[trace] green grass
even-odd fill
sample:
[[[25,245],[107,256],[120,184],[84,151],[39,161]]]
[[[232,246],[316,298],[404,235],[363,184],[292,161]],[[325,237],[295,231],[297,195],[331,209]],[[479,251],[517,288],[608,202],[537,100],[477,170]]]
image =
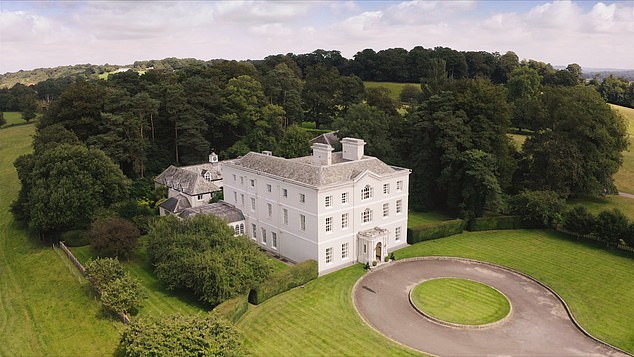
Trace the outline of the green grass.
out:
[[[245,339],[245,344],[251,353],[258,356],[338,356],[381,355],[397,356],[402,355],[416,355],[416,353],[388,340],[363,322],[356,312],[351,299],[352,286],[364,273],[362,265],[357,264],[311,281],[302,288],[297,288],[272,298],[257,306],[250,305],[249,310],[237,324]]]
[[[124,326],[112,318],[103,314],[99,303],[86,282],[78,274],[60,250],[54,250],[30,237],[16,224],[8,210],[9,205],[17,196],[20,185],[12,162],[19,156],[30,151],[31,137],[34,133],[34,125],[25,125],[0,130],[0,352],[0,356],[95,356],[112,355],[118,342],[119,330]]]
[[[6,125],[12,125],[26,123],[26,122],[22,117],[22,113],[20,112],[4,112],[3,114],[6,121]]]
[[[390,97],[398,103],[400,102],[400,98],[399,98],[401,90],[402,90],[403,86],[408,85],[412,85],[420,87],[420,83],[406,83],[384,82],[375,82],[365,81],[364,84],[365,88],[371,88],[382,87],[386,88],[390,90]]]
[[[147,297],[138,313],[138,316],[159,316],[165,314],[179,313],[184,314],[195,314],[208,311],[210,308],[201,303],[191,294],[185,291],[175,292],[167,290],[154,274],[150,263],[145,252],[145,249],[141,248],[128,261],[122,260],[122,264],[131,276],[139,280],[143,286]],[[84,264],[94,256],[89,246],[70,248],[74,255]]]
[[[570,207],[577,205],[584,205],[591,213],[597,214],[604,210],[610,210],[616,208],[620,210],[633,221],[634,219],[634,199],[618,196],[611,195],[600,198],[591,198],[593,197],[571,199],[566,203]]]
[[[629,141],[630,145],[628,151],[623,152],[624,160],[623,165],[619,171],[614,177],[616,185],[619,191],[634,194],[634,109],[611,104],[609,105],[617,112],[622,115],[625,120],[629,136]]]
[[[634,352],[634,331],[632,324],[634,317],[634,256],[623,253],[607,251],[593,244],[577,242],[555,232],[538,230],[518,230],[514,231],[493,231],[466,233],[446,238],[423,242],[398,250],[395,254],[397,259],[420,256],[453,256],[470,258],[494,263],[513,268],[529,274],[553,289],[567,302],[579,323],[594,336],[630,352]]]
[[[408,226],[413,227],[427,225],[436,223],[452,219],[452,218],[441,213],[435,212],[424,212],[408,211]]]
[[[628,133],[630,136],[634,136],[634,109],[632,108],[625,107],[612,104],[609,104],[611,108],[623,116],[625,120],[627,128],[628,128]]]
[[[521,150],[522,147],[527,138],[527,136],[526,135],[518,134],[507,134],[513,141],[515,144],[518,150]]]
[[[411,293],[412,300],[417,307],[429,315],[443,321],[466,325],[481,325],[495,322],[507,316],[510,311],[510,304],[506,297],[496,290],[484,284],[469,280],[456,278],[438,278],[425,281],[415,287]]]

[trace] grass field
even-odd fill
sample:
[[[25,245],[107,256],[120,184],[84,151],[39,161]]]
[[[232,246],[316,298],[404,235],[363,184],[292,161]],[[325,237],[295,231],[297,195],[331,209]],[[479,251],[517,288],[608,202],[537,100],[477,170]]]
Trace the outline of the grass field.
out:
[[[623,116],[626,122],[626,125],[628,129],[628,132],[630,136],[634,136],[634,109],[632,108],[625,107],[612,104],[609,104],[612,109],[616,111]]]
[[[390,90],[390,97],[398,103],[400,101],[399,96],[403,86],[410,84],[415,86],[420,87],[420,83],[406,83],[384,82],[374,82],[364,81],[364,85],[366,89],[369,88],[384,87]]]
[[[614,177],[616,185],[619,191],[634,194],[634,109],[611,104],[609,105],[624,117],[628,130],[630,144],[629,151],[623,152],[624,158],[623,165],[619,171]]]
[[[526,135],[518,134],[507,134],[513,141],[516,145],[517,150],[521,150],[523,145],[527,138],[527,136]]]
[[[604,210],[610,210],[616,208],[620,209],[622,212],[632,220],[634,220],[634,199],[618,196],[606,196],[602,198],[582,198],[572,199],[567,202],[568,206],[581,205],[585,206],[591,213],[597,214]]]
[[[351,300],[351,293],[353,285],[364,273],[362,265],[358,264],[319,278],[306,284],[304,288],[297,288],[268,300],[257,306],[250,305],[248,313],[239,321],[238,326],[245,338],[245,345],[255,356],[335,356],[386,355],[393,356],[417,354],[388,340],[365,324],[357,314]]]
[[[515,231],[493,231],[466,233],[446,238],[418,243],[400,250],[395,253],[397,259],[419,256],[452,256],[465,257],[494,263],[513,268],[529,274],[555,290],[569,305],[575,317],[583,327],[595,336],[630,352],[634,352],[634,330],[632,323],[634,319],[634,257],[622,253],[606,251],[590,243],[582,243],[571,240],[558,233],[538,230],[519,230]]]
[[[425,281],[415,287],[411,294],[412,300],[419,309],[430,315],[443,321],[467,325],[480,325],[495,322],[507,316],[510,311],[510,305],[506,297],[496,290],[484,284],[469,280],[456,278],[438,278]]]
[[[437,223],[441,221],[450,220],[452,218],[441,213],[435,212],[424,212],[408,211],[408,226],[412,227]]]
[[[20,186],[13,164],[16,157],[30,151],[31,137],[34,133],[34,125],[25,125],[0,130],[0,356],[97,356],[112,355],[119,339],[119,330],[124,325],[102,314],[99,302],[87,285],[78,275],[60,250],[56,251],[27,236],[17,225],[8,211],[9,204],[16,198]]]
[[[22,113],[20,112],[4,112],[3,114],[6,121],[5,125],[9,126],[7,125],[21,124],[26,122],[22,117]]]

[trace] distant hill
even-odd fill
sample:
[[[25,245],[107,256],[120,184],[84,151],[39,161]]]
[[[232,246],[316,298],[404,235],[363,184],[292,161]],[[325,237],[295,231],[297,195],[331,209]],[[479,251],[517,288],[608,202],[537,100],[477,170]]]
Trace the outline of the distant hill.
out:
[[[611,75],[623,78],[629,81],[634,81],[634,70],[605,69],[583,69],[582,78],[592,79],[596,76],[601,80],[606,78]]]

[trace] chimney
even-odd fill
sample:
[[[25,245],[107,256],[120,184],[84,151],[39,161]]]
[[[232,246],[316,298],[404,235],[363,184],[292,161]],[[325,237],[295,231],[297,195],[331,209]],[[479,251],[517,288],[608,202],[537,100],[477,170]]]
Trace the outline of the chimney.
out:
[[[318,161],[322,165],[328,166],[332,164],[332,151],[334,150],[330,145],[322,143],[314,143],[311,148],[313,149],[313,155]]]
[[[218,161],[218,155],[214,152],[212,151],[209,156],[209,162],[213,164],[217,163]]]
[[[343,156],[343,160],[349,160],[353,161],[360,160],[364,155],[364,151],[365,141],[361,139],[351,138],[345,138],[341,140]]]

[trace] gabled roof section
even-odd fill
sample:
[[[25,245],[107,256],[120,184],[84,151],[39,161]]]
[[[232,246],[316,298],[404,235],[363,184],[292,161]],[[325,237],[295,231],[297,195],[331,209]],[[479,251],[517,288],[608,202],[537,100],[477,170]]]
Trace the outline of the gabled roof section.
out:
[[[343,160],[341,152],[332,153],[332,165],[323,165],[318,162],[315,157],[309,156],[292,159],[288,159],[251,152],[241,158],[234,160],[227,164],[250,169],[317,187],[346,182],[353,180],[359,175],[367,171],[379,176],[389,175],[397,172],[403,169],[393,167],[386,164],[377,158],[369,156],[364,156],[359,160]]]
[[[179,194],[179,195],[171,197],[159,204],[159,208],[160,207],[174,214],[176,214],[186,209],[191,207],[191,206],[188,200],[185,196]]]
[[[334,148],[340,148],[341,146],[340,140],[339,140],[337,131],[334,131],[330,132],[324,133],[310,140],[311,145],[312,144],[317,143],[321,143],[329,145]]]
[[[182,211],[179,216],[183,218],[193,217],[199,214],[211,214],[223,219],[227,221],[227,223],[232,223],[245,220],[245,218],[241,210],[230,204],[223,201],[220,201],[215,203],[199,206],[192,208],[188,208]]]
[[[155,178],[155,182],[169,187],[192,196],[205,193],[218,191],[221,189],[214,182],[222,179],[221,163],[204,163],[204,164],[181,167],[171,165],[159,175]],[[205,179],[205,173],[207,173],[211,180]]]

